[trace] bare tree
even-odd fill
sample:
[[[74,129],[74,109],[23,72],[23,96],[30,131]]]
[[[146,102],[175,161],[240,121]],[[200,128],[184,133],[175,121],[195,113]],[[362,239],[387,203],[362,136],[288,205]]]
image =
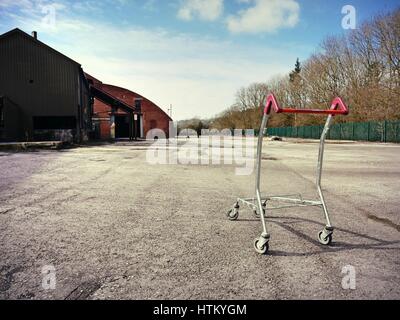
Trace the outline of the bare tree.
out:
[[[211,126],[221,128],[259,128],[262,107],[269,92],[274,92],[281,104],[298,108],[310,107],[315,108],[325,108],[335,96],[343,97],[351,109],[350,117],[340,117],[337,121],[362,121],[400,119],[400,8],[390,13],[379,15],[372,19],[361,24],[359,28],[346,35],[328,37],[321,43],[320,50],[301,64],[297,62],[294,70],[288,76],[276,77],[265,83],[255,83],[238,90],[234,105],[212,120]],[[323,119],[309,115],[302,115],[295,119],[290,115],[282,115],[278,117],[273,117],[270,124],[274,126],[305,125],[323,123]]]

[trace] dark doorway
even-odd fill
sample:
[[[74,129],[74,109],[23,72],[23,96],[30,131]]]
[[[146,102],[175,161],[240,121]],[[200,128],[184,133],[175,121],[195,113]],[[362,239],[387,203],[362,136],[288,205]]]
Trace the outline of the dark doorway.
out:
[[[117,139],[120,138],[129,138],[130,129],[129,120],[130,119],[129,115],[116,115],[115,118],[115,135]]]

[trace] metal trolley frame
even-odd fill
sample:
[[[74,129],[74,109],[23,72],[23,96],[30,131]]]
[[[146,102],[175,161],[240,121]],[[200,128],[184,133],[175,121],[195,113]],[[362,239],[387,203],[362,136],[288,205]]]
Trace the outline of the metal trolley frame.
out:
[[[321,187],[321,181],[325,141],[335,115],[347,115],[349,112],[348,108],[339,97],[335,98],[331,104],[331,108],[326,110],[316,109],[305,109],[283,108],[280,107],[274,94],[270,94],[267,98],[257,144],[256,179],[255,194],[255,198],[238,198],[232,209],[228,213],[228,218],[233,221],[238,219],[240,206],[242,204],[252,208],[257,217],[260,217],[263,231],[260,237],[254,239],[254,247],[257,253],[262,254],[266,254],[269,249],[269,245],[270,235],[266,226],[266,219],[265,214],[266,210],[272,210],[286,208],[316,206],[322,208],[326,219],[326,226],[318,235],[319,242],[324,245],[329,245],[332,241],[332,237],[334,229],[329,218],[329,214]],[[277,113],[290,113],[317,114],[328,115],[320,140],[316,184],[320,201],[304,200],[301,195],[262,196],[260,190],[260,184],[263,140],[264,132],[267,127],[268,122],[272,108]],[[270,201],[278,202],[283,204],[275,206],[267,206]]]

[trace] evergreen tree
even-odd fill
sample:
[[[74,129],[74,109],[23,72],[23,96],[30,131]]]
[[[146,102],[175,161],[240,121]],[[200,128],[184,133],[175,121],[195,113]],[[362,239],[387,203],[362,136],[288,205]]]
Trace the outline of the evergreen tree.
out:
[[[299,58],[297,58],[295,65],[295,69],[289,74],[290,80],[290,82],[294,82],[298,75],[299,76],[301,72],[301,64],[299,60]]]
[[[298,74],[300,74],[301,70],[301,65],[299,59],[300,58],[297,58],[295,66],[295,70],[294,71]]]

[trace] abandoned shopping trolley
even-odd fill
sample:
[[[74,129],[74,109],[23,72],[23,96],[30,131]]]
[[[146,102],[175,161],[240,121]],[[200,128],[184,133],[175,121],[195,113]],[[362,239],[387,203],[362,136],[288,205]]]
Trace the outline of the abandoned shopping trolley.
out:
[[[330,245],[334,229],[331,223],[321,186],[321,179],[325,140],[330,128],[335,115],[346,115],[350,112],[347,107],[343,102],[341,98],[335,98],[332,103],[331,108],[327,110],[313,109],[305,109],[283,108],[280,107],[274,95],[270,94],[267,99],[258,139],[257,150],[256,175],[256,189],[254,198],[238,198],[232,209],[228,213],[229,220],[238,220],[240,205],[243,204],[253,209],[254,213],[261,218],[263,231],[260,237],[256,238],[254,242],[254,247],[257,253],[264,254],[268,252],[269,246],[270,235],[267,231],[265,214],[266,210],[270,210],[294,207],[298,207],[317,206],[322,208],[326,219],[326,226],[318,235],[319,242],[324,245]],[[317,177],[316,184],[320,201],[304,200],[300,194],[295,198],[289,195],[279,196],[261,196],[260,187],[260,181],[262,153],[263,136],[269,120],[272,107],[276,113],[287,113],[320,114],[328,115],[320,140],[319,152],[317,170]],[[285,204],[271,207],[267,207],[268,203],[272,201]]]

